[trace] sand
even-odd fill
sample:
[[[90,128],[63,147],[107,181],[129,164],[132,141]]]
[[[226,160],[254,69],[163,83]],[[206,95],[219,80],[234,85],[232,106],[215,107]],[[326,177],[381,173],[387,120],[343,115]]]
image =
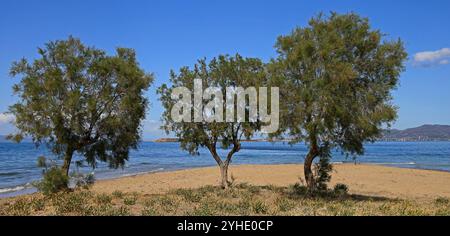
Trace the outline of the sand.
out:
[[[373,165],[338,164],[334,166],[334,170],[331,185],[338,183],[343,183],[349,186],[350,193],[371,196],[408,199],[433,199],[437,197],[450,197],[450,172],[397,168]],[[220,173],[218,167],[210,167],[167,172],[153,173],[98,181],[92,189],[97,192],[111,193],[117,190],[124,192],[138,192],[144,194],[158,194],[165,193],[173,189],[184,188],[195,188],[207,185],[217,185]],[[303,179],[303,165],[239,165],[230,167],[230,173],[235,179],[236,183],[247,183],[255,185],[266,185],[287,186],[299,182],[299,178]]]

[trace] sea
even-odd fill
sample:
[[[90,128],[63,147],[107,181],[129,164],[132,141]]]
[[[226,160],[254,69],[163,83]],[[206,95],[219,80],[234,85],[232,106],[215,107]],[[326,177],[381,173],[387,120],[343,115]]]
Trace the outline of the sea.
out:
[[[99,163],[96,169],[86,165],[78,168],[73,164],[71,170],[83,173],[93,173],[96,179],[108,179],[147,173],[202,167],[215,166],[216,164],[207,149],[199,149],[199,155],[192,156],[180,149],[180,143],[166,143],[142,142],[137,150],[131,151],[129,160],[123,168],[117,169],[109,169],[106,163]],[[357,157],[347,156],[337,150],[333,152],[332,162],[337,163],[355,163],[390,166],[404,168],[426,169],[450,172],[450,142],[378,142],[365,144],[365,154]],[[42,169],[37,167],[37,160],[41,155],[51,159],[56,159],[45,146],[37,147],[31,143],[17,143],[0,142],[0,197],[9,197],[34,192],[33,183],[42,177]],[[276,164],[292,164],[303,163],[308,147],[303,143],[292,145],[281,142],[246,142],[242,144],[242,149],[233,158],[232,165],[253,164],[271,165]],[[225,156],[226,150],[220,149],[219,153]],[[83,158],[79,156],[75,156],[76,161]]]

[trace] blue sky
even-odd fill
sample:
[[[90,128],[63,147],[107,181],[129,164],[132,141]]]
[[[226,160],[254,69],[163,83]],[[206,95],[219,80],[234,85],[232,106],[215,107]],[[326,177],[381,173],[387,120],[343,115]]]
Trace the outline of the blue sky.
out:
[[[394,93],[394,102],[399,108],[399,118],[393,127],[402,129],[427,124],[450,124],[450,49],[450,33],[448,29],[450,2],[445,0],[411,1],[402,0],[394,1],[370,1],[352,0],[330,1],[323,0],[311,1],[210,1],[110,1],[42,1],[2,0],[0,4],[0,134],[10,133],[13,129],[7,122],[11,118],[3,114],[16,99],[12,95],[11,86],[19,80],[10,78],[8,74],[11,63],[23,57],[31,59],[37,56],[36,48],[51,40],[64,39],[71,35],[80,38],[86,45],[93,45],[112,53],[117,46],[135,48],[141,65],[146,71],[155,73],[156,80],[148,95],[152,103],[145,126],[144,137],[148,139],[160,136],[162,132],[158,131],[158,123],[162,109],[155,93],[155,88],[168,81],[169,69],[176,69],[186,65],[193,65],[197,59],[204,57],[210,58],[219,54],[234,54],[238,52],[244,56],[261,58],[266,61],[275,56],[274,44],[277,36],[289,33],[295,26],[305,26],[309,18],[320,12],[336,11],[340,13],[355,12],[370,19],[372,26],[388,34],[387,39],[401,38],[405,43],[409,56],[407,70],[401,77],[401,86]]]

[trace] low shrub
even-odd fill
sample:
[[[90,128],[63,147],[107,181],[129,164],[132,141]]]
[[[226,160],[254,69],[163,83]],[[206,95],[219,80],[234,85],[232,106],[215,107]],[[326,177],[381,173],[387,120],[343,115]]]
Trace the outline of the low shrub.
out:
[[[435,203],[438,204],[448,204],[450,203],[450,199],[448,198],[443,197],[439,197],[435,199]]]
[[[135,195],[130,195],[132,196],[126,196],[123,200],[124,204],[129,206],[134,205],[136,204],[137,198]]]
[[[292,201],[286,198],[280,197],[281,198],[277,199],[276,203],[279,211],[284,212],[286,212],[292,210],[295,206],[295,202]]]
[[[268,211],[268,206],[263,202],[259,200],[258,200],[254,202],[253,202],[252,206],[252,210],[257,214],[266,214]]]
[[[305,186],[299,183],[297,183],[295,184],[290,187],[291,191],[294,195],[303,196],[307,195],[308,193],[308,188]]]
[[[116,191],[112,192],[112,196],[116,198],[122,199],[124,195],[123,192],[122,192],[118,190],[114,190]]]
[[[348,195],[348,190],[349,190],[347,185],[343,184],[336,184],[333,189],[333,193],[337,196],[343,196]]]
[[[102,193],[104,194],[100,194],[96,196],[95,201],[96,203],[101,204],[110,204],[112,201],[112,197],[110,195],[106,194]]]
[[[43,175],[43,179],[40,181],[35,183],[34,186],[41,192],[45,195],[48,195],[56,193],[61,191],[65,191],[68,190],[69,179],[62,169],[56,166],[54,166],[44,171]]]

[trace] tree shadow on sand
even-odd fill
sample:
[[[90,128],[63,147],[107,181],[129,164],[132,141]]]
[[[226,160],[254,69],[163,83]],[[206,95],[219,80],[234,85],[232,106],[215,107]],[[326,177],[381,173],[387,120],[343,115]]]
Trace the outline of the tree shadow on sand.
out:
[[[323,200],[336,202],[343,201],[347,201],[349,200],[357,202],[363,202],[367,201],[376,202],[396,202],[400,201],[399,199],[380,196],[371,195],[353,194],[348,193],[348,189],[345,185],[345,189],[329,189],[318,191],[312,192],[308,190],[305,186],[299,184],[295,184],[284,189],[283,194],[287,197],[293,199],[306,199]]]

